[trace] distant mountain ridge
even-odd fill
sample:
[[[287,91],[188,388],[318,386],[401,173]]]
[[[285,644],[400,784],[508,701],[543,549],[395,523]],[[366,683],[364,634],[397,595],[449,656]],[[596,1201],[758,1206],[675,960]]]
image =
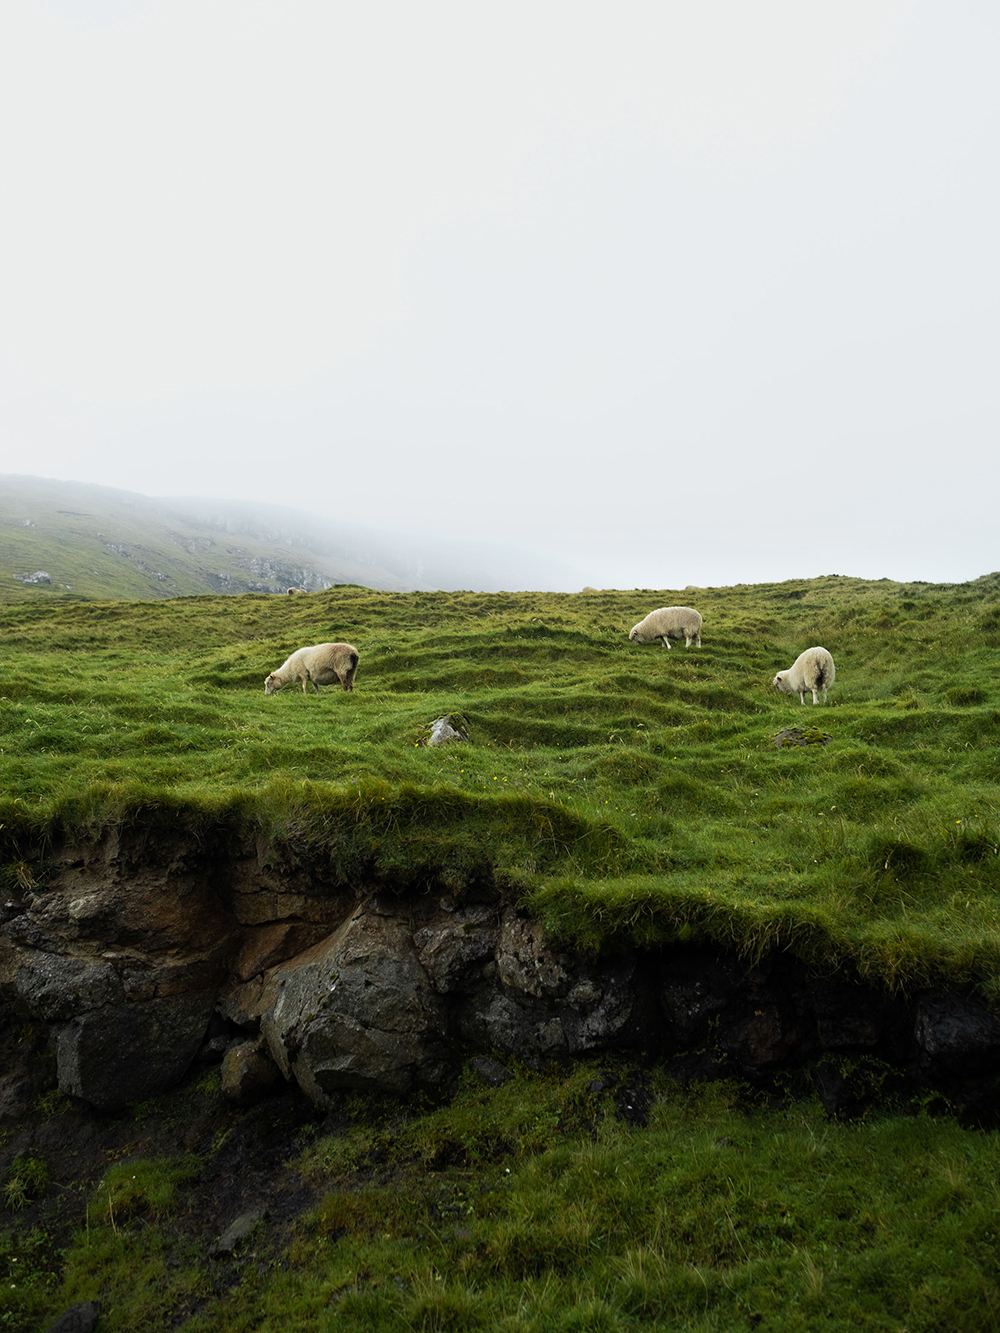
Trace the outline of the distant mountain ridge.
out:
[[[339,584],[357,584],[383,591],[471,588],[487,591],[515,587],[522,574],[530,579],[529,565],[515,553],[487,547],[404,537],[339,522],[282,506],[182,497],[163,499],[97,485],[18,475],[0,475],[0,599],[23,598],[29,587],[39,595],[70,594],[83,598],[144,600],[208,593],[284,593],[291,585],[313,591]]]

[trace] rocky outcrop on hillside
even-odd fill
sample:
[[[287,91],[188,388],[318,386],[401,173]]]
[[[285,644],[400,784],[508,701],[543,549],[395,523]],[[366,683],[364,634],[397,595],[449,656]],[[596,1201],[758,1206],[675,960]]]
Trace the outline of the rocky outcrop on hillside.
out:
[[[804,1070],[831,1111],[852,1111],[885,1088],[927,1086],[981,1106],[993,1103],[1000,1046],[1000,1017],[972,995],[927,993],[904,999],[845,978],[816,976],[790,954],[775,954],[754,964],[702,947],[677,946],[591,958],[575,955],[556,944],[494,884],[483,883],[457,897],[432,884],[423,895],[396,895],[388,885],[338,883],[323,864],[287,847],[220,837],[211,843],[181,833],[132,827],[109,833],[92,845],[49,848],[44,862],[22,862],[3,899],[0,932],[0,999],[6,1058],[0,1070],[0,1117],[17,1118],[38,1091],[36,1074],[18,1059],[19,1031],[45,1032],[60,1089],[101,1111],[149,1099],[171,1087],[197,1062],[221,1061],[226,1095],[244,1104],[286,1081],[322,1108],[346,1088],[395,1093],[446,1085],[468,1056],[512,1057],[532,1067],[601,1051],[624,1050],[671,1065],[681,1076],[737,1075],[762,1081]]]

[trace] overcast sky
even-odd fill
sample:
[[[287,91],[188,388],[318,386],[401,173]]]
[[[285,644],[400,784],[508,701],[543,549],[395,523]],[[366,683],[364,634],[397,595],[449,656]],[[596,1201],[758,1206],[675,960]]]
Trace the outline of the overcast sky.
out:
[[[17,0],[0,10],[0,470],[99,483],[155,495],[265,500],[395,531],[500,540],[537,556],[538,587],[560,587],[567,565],[594,587],[680,587],[842,574],[958,582],[1000,568],[997,509],[1000,222],[1000,7],[985,0],[608,0],[396,0]]]

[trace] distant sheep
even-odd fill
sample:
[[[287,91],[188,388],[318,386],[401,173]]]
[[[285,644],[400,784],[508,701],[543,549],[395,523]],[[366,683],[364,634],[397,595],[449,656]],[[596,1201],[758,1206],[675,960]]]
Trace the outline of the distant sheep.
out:
[[[303,594],[307,592],[307,589],[300,587],[295,586],[287,588],[287,595],[291,596],[297,594]]]
[[[291,654],[284,664],[265,678],[265,694],[270,695],[297,681],[301,681],[303,693],[307,693],[307,685],[311,682],[318,694],[320,685],[330,685],[339,680],[345,691],[353,690],[354,680],[359,661],[358,650],[349,644],[337,642],[304,647]]]
[[[669,639],[684,637],[686,647],[701,646],[700,630],[703,622],[701,614],[689,607],[663,607],[650,613],[629,632],[630,641],[641,644],[653,642],[659,638],[665,648],[670,649]]]
[[[800,704],[804,704],[806,691],[811,691],[814,705],[818,702],[817,694],[821,691],[826,705],[828,688],[835,682],[835,666],[831,653],[823,647],[814,646],[801,653],[790,669],[776,673],[772,684],[779,693],[788,694],[799,693]]]

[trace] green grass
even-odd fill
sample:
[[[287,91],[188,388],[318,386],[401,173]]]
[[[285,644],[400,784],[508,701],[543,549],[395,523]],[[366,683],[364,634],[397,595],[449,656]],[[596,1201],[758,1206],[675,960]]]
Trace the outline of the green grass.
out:
[[[302,1165],[334,1187],[300,1229],[292,1253],[304,1268],[311,1262],[335,1294],[336,1319],[317,1327],[455,1327],[566,1328],[753,1328],[762,1316],[771,1328],[938,1328],[945,1316],[970,1329],[1000,1298],[995,1247],[998,1202],[993,1135],[976,1139],[924,1117],[888,1117],[854,1129],[831,1125],[812,1105],[794,1101],[779,1111],[746,1108],[735,1089],[720,1086],[690,1098],[668,1084],[658,1088],[648,1127],[633,1129],[616,1120],[608,1093],[595,1092],[592,1067],[562,1080],[529,1078],[489,1091],[469,1080],[450,1107],[387,1134],[365,1133],[314,1145]],[[372,1152],[410,1177],[389,1191],[360,1181],[359,1164]],[[403,1289],[392,1290],[392,1266],[403,1275]],[[367,1284],[351,1278],[359,1269],[370,1274]]]
[[[996,994],[1000,983],[1000,816],[994,749],[999,710],[1000,578],[947,587],[832,578],[709,590],[576,594],[377,593],[349,586],[305,599],[190,597],[152,603],[25,602],[0,608],[5,653],[0,672],[0,820],[8,875],[60,831],[86,836],[118,822],[174,821],[209,832],[252,830],[318,858],[342,881],[377,870],[404,891],[493,880],[517,896],[565,940],[588,950],[625,941],[710,940],[753,955],[778,944],[823,967],[855,966],[863,976],[903,989],[949,980]],[[355,692],[263,696],[262,680],[296,645],[347,638],[361,649]],[[630,625],[658,603],[691,600],[706,616],[702,650],[638,648],[626,639]],[[828,708],[815,708],[772,692],[770,678],[814,641],[830,647],[839,671]],[[429,750],[420,743],[435,716],[458,712],[466,718],[474,744]],[[777,749],[773,739],[787,725],[818,725],[832,737],[828,745]]]
[[[2,1328],[33,1329],[73,1302],[99,1298],[106,1333],[183,1327],[194,1333],[361,1330],[625,1330],[883,1330],[924,1333],[992,1328],[1000,1317],[1000,1195],[997,1183],[998,1133],[965,1131],[951,1118],[889,1110],[852,1126],[831,1121],[808,1099],[756,1105],[729,1083],[688,1091],[655,1076],[647,1083],[648,1123],[630,1126],[617,1113],[631,1072],[624,1066],[583,1064],[570,1071],[517,1075],[497,1089],[467,1070],[447,1105],[423,1107],[355,1098],[336,1134],[315,1123],[301,1130],[285,1164],[285,1190],[311,1188],[313,1201],[289,1225],[263,1218],[231,1255],[213,1257],[211,1241],[229,1222],[207,1206],[191,1161],[122,1160],[89,1192],[57,1273],[45,1268],[41,1229],[0,1250],[0,1279],[14,1282]]]

